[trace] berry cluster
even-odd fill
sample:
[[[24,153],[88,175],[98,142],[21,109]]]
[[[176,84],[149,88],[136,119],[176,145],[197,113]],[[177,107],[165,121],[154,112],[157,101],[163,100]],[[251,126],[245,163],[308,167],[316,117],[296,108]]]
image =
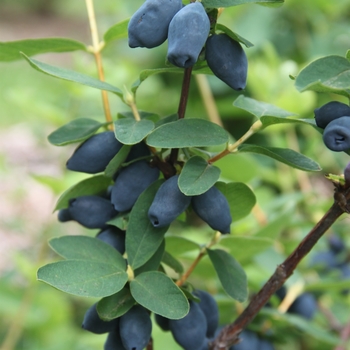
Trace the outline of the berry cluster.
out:
[[[215,29],[211,31],[211,22],[203,5],[199,2],[193,2],[183,7],[181,0],[147,0],[134,14],[131,18],[128,27],[129,46],[132,48],[139,47],[152,48],[161,45],[168,38],[168,47],[167,58],[170,63],[178,67],[187,68],[194,66],[205,45],[205,58],[209,67],[216,76],[232,88],[236,90],[241,90],[245,88],[247,77],[247,69],[248,65],[247,58],[240,44],[225,33],[216,34]]]
[[[160,328],[165,331],[171,331],[172,334],[176,342],[185,350],[204,350],[208,349],[208,341],[214,337],[218,326],[219,314],[217,305],[215,299],[207,292],[200,290],[196,290],[193,294],[200,299],[200,303],[190,300],[190,311],[184,318],[177,320],[173,320],[165,318],[159,315],[155,315],[155,319]]]
[[[144,308],[142,306],[136,305],[123,315],[110,321],[104,321],[100,319],[96,309],[96,303],[89,308],[85,314],[84,319],[82,324],[82,328],[96,334],[101,334],[108,333],[108,335],[104,347],[105,350],[140,350],[144,349],[150,340],[152,328],[152,324],[149,312]]]
[[[350,107],[343,103],[337,101],[333,101],[326,104],[319,108],[315,109],[314,113],[315,117],[316,125],[324,130],[323,135],[323,140],[325,144],[330,150],[338,152],[350,150]]]

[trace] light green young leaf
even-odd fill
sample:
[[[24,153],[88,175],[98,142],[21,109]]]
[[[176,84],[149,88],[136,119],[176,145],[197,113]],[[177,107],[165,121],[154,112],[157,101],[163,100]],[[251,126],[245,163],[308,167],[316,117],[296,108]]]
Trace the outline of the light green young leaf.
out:
[[[219,249],[207,249],[208,255],[213,265],[221,283],[223,288],[228,295],[239,302],[243,302],[247,299],[248,295],[247,277],[242,267],[230,254],[223,250]]]
[[[187,196],[199,195],[206,192],[208,190],[216,183],[220,176],[220,169],[215,166],[208,164],[203,158],[198,156],[194,156],[189,159],[185,164],[179,177],[178,182],[179,189]]]
[[[214,185],[225,195],[230,207],[230,212],[232,217],[232,221],[236,221],[241,219],[249,214],[256,203],[256,198],[253,192],[248,186],[243,183],[237,182],[223,183],[225,182],[218,182]]]
[[[215,27],[216,30],[222,32],[226,34],[234,40],[239,42],[245,45],[247,48],[255,46],[251,43],[251,42],[244,38],[239,35],[231,30],[229,28],[222,24],[217,23]]]
[[[280,148],[272,147],[265,147],[254,145],[245,144],[239,147],[239,152],[246,152],[259,154],[264,155],[286,164],[297,169],[305,171],[319,171],[321,170],[320,166],[316,162],[309,158],[293,150],[289,149]]]
[[[60,197],[56,205],[55,210],[58,210],[69,207],[69,200],[72,198],[76,198],[80,196],[87,195],[96,195],[104,193],[108,187],[111,183],[111,178],[107,177],[103,175],[98,175],[85,179],[66,190]]]
[[[168,276],[163,273],[155,271],[148,272],[144,272],[133,279],[130,283],[130,291],[135,300],[141,305],[153,312],[169,319],[179,319],[185,317],[189,310],[189,304],[187,299],[182,291]]]
[[[341,56],[331,55],[316,60],[312,62],[301,71],[297,77],[295,83],[297,89],[302,92],[309,90],[319,92],[325,92],[339,94],[350,98],[350,61],[346,58]]]
[[[158,189],[164,180],[159,180],[154,183],[142,193],[134,205],[130,214],[129,221],[126,233],[126,250],[129,264],[133,269],[137,269],[146,263],[154,254],[162,243],[164,235],[169,227],[156,228],[153,226],[148,217],[148,210]]]
[[[103,37],[105,45],[105,47],[113,41],[120,39],[127,38],[128,32],[127,33],[128,24],[130,19],[126,19],[114,25],[107,30]]]
[[[82,43],[74,40],[63,38],[46,38],[44,39],[29,39],[16,41],[4,42],[0,42],[0,61],[11,61],[18,60],[22,58],[21,52],[25,53],[27,56],[31,56],[39,54],[55,52],[68,52],[72,51],[81,50],[86,51],[86,46]]]
[[[44,63],[34,59],[31,59],[22,53],[22,55],[34,69],[38,70],[38,71],[51,76],[65,80],[74,82],[89,86],[97,89],[109,91],[114,93],[123,99],[123,92],[118,88],[107,83],[78,72],[77,72],[63,68],[61,68]]]
[[[108,321],[121,316],[127,312],[135,303],[135,301],[130,292],[129,288],[126,287],[121,290],[113,295],[102,298],[97,304],[97,311],[101,319]]]
[[[48,137],[50,143],[57,146],[61,146],[69,144],[83,141],[95,134],[98,129],[107,123],[101,123],[95,120],[87,118],[78,118],[64,125],[50,134]]]
[[[169,253],[166,251],[165,251],[162,258],[162,262],[166,265],[173,269],[175,272],[180,273],[180,274],[184,272],[184,269],[181,263],[174,257]]]
[[[206,120],[197,118],[191,118],[187,119],[180,119],[176,121],[165,124],[155,129],[146,139],[146,143],[151,146],[161,148],[174,148],[197,147],[204,147],[217,145],[221,145],[229,141],[228,134],[226,130],[216,124]]]
[[[90,260],[68,260],[52,263],[44,266],[39,269],[37,275],[38,280],[42,281],[52,286],[57,289],[67,293],[79,296],[92,297],[103,297],[111,295],[122,289],[128,280],[128,276],[126,272],[114,264]]]
[[[173,255],[178,256],[187,252],[196,250],[200,250],[200,248],[201,248],[199,244],[184,237],[167,235],[165,238],[166,246],[166,250],[172,253]]]
[[[115,130],[115,135],[118,141],[124,144],[131,145],[136,144],[143,140],[147,135],[151,133],[154,128],[154,124],[151,120],[143,119],[139,121],[134,119],[124,118],[118,120],[114,122]]]

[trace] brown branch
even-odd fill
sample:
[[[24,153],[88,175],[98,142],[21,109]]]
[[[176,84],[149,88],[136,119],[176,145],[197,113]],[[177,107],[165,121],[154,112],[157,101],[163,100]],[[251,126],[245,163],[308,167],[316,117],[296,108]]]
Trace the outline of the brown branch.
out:
[[[238,342],[239,335],[242,331],[256,316],[261,309],[275,292],[279,289],[292,274],[295,269],[300,262],[311,250],[322,236],[344,212],[348,212],[350,205],[350,191],[344,186],[335,183],[336,188],[333,205],[302,241],[294,251],[288,256],[284,262],[277,267],[274,273],[261,289],[252,299],[249,304],[238,318],[231,324],[225,327],[214,341],[210,345],[210,350],[226,350],[232,345]]]
[[[184,73],[183,80],[181,94],[178,109],[178,119],[182,119],[186,116],[185,115],[187,104],[191,79],[192,73],[192,67],[191,67],[184,69]],[[175,164],[177,160],[178,156],[179,149],[172,149],[171,152],[170,157],[169,159],[171,164]]]

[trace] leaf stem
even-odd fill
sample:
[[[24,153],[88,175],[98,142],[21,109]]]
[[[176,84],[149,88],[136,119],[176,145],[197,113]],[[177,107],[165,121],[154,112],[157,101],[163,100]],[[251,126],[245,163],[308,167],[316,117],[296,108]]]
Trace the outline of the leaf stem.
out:
[[[104,82],[105,78],[104,73],[102,61],[101,50],[104,46],[99,41],[97,26],[95,13],[94,9],[93,0],[85,0],[87,9],[90,27],[92,39],[93,47],[92,53],[94,54],[95,59],[97,67],[99,79]],[[112,119],[108,95],[107,91],[103,90],[101,92],[103,105],[105,116],[106,122],[111,123]],[[114,127],[110,123],[109,128],[111,129]]]
[[[260,120],[259,120],[254,123],[246,133],[234,143],[233,144],[229,144],[225,150],[208,160],[208,164],[211,164],[219,160],[225,156],[231,153],[233,153],[237,151],[239,146],[241,145],[249,138],[255,133],[261,129],[263,125],[262,124]]]
[[[266,283],[252,299],[245,309],[233,323],[224,328],[210,346],[210,350],[226,350],[233,344],[237,343],[239,335],[244,328],[253,320],[261,309],[271,297],[284,283],[292,274],[295,269],[300,262],[310,251],[322,236],[344,212],[348,211],[350,192],[341,186],[336,186],[336,192],[334,196],[334,203],[321,219],[301,242],[295,250],[288,256],[284,262],[277,267],[274,273]],[[345,207],[343,200],[345,197],[347,201]]]

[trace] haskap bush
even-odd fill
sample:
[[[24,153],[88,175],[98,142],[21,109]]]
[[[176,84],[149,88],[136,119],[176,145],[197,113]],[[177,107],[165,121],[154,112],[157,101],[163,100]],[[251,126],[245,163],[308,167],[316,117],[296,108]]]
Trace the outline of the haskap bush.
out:
[[[131,48],[141,47],[152,48],[159,46],[167,39],[168,33],[168,27],[170,22],[174,16],[182,7],[182,0],[146,0],[140,8],[134,13],[129,22],[128,27],[128,43]]]
[[[340,118],[344,116],[350,116],[350,107],[347,105],[343,103],[336,101],[332,101],[314,110],[314,116],[316,123],[317,126],[323,129],[325,129],[328,124],[334,120]]]
[[[246,86],[248,66],[247,58],[245,53],[239,42],[235,41],[226,34],[222,33],[223,34],[214,34],[209,37],[206,42],[205,53],[206,60],[209,67],[212,71],[214,75],[227,84],[227,85],[236,90],[243,90]]]
[[[203,5],[199,2],[195,2],[187,5],[177,12],[169,24],[168,35],[168,46],[167,59],[174,65],[183,68],[188,68],[194,65],[197,61],[200,53],[207,39],[210,28],[210,22]]]
[[[327,124],[324,130],[323,136],[323,140],[325,144],[330,150],[338,152],[350,150],[350,116],[342,116],[342,117],[335,119]]]
[[[121,212],[129,211],[131,209],[142,192],[158,179],[160,173],[158,168],[151,166],[146,160],[139,160],[122,169],[120,173],[115,180],[111,193],[111,201],[116,211]]]
[[[191,197],[183,194],[180,190],[178,186],[178,175],[174,175],[165,181],[159,188],[148,211],[148,216],[151,222],[154,227],[163,227],[168,225],[176,219],[180,214],[186,210],[189,205],[191,201]]]
[[[113,131],[106,131],[101,133],[93,135],[79,146],[68,160],[66,164],[67,169],[74,171],[92,174],[103,172],[108,164],[112,159],[116,155],[123,145],[116,139]]]
[[[230,207],[228,202],[226,198],[219,189],[213,186],[203,194],[192,197],[192,207],[195,213],[213,229],[221,232],[222,233],[230,233],[230,226],[232,222],[232,218],[230,212]]]

